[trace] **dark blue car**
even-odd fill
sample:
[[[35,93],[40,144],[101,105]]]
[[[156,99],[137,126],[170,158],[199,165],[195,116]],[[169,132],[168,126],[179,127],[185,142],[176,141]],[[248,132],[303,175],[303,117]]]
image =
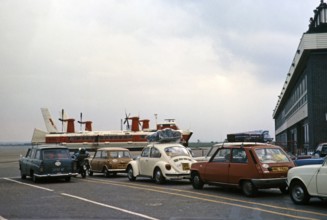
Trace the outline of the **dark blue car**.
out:
[[[322,143],[318,145],[315,151],[311,157],[310,158],[306,158],[300,159],[299,158],[294,160],[295,165],[298,166],[308,165],[315,164],[322,164],[324,161],[325,156],[326,158],[327,152],[327,143]]]
[[[39,146],[34,146],[28,149],[25,157],[21,157],[19,161],[19,167],[21,174],[21,179],[26,179],[26,176],[30,176],[34,182],[41,178],[62,178],[66,180],[66,181],[70,181],[72,176],[77,176],[77,173],[74,172],[74,161],[70,155],[69,149],[66,147],[54,145],[37,145]]]
[[[295,165],[298,166],[308,165],[317,164],[322,164],[324,160],[324,158],[311,158],[307,159],[298,159],[294,160]]]

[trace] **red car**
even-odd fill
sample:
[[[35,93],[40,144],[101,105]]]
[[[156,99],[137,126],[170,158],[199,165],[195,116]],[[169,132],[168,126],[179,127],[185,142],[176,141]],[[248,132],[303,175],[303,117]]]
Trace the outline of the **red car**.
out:
[[[252,196],[256,194],[258,189],[269,188],[279,188],[283,193],[287,193],[287,185],[286,180],[288,170],[294,167],[294,163],[287,155],[282,148],[274,145],[262,143],[242,143],[228,143],[218,144],[219,146],[208,162],[201,162],[193,163],[191,167],[191,180],[194,189],[202,189],[205,184],[216,185],[241,188],[243,192],[246,196]]]

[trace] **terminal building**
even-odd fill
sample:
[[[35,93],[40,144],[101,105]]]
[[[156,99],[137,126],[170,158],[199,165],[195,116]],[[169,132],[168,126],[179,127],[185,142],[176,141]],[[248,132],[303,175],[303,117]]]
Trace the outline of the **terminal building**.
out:
[[[327,4],[322,0],[319,5],[314,11],[314,17],[310,19],[309,28],[303,35],[296,51],[285,81],[275,108],[273,112],[273,117],[275,124],[275,138],[276,144],[283,146],[286,150],[295,154],[310,152],[320,143],[327,142]]]

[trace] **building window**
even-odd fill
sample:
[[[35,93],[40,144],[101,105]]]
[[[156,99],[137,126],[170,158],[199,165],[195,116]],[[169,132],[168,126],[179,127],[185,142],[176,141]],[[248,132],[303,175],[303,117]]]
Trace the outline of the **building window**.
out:
[[[282,109],[281,114],[277,115],[276,120],[276,128],[278,128],[290,117],[300,108],[305,104],[307,103],[307,77],[308,76],[304,75],[294,88],[293,91],[289,97],[288,101],[285,104]]]
[[[309,144],[309,125],[308,124],[304,124],[303,126],[304,130],[304,144],[307,145]]]

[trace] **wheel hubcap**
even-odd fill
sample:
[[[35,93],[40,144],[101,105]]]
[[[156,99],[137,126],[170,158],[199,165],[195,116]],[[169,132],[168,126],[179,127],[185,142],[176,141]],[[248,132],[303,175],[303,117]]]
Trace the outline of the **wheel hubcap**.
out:
[[[244,187],[245,189],[245,191],[249,192],[253,189],[252,188],[251,184],[247,183],[246,183]]]
[[[196,185],[200,184],[199,183],[199,177],[198,176],[194,176],[194,179],[193,180]]]
[[[299,201],[303,199],[304,195],[304,192],[302,188],[298,186],[294,188],[293,193],[292,193],[294,198]]]
[[[157,171],[156,174],[156,180],[160,180],[160,175],[161,177],[160,171]]]
[[[128,173],[129,178],[132,178],[133,176],[133,172],[131,168],[130,170],[129,168]]]

